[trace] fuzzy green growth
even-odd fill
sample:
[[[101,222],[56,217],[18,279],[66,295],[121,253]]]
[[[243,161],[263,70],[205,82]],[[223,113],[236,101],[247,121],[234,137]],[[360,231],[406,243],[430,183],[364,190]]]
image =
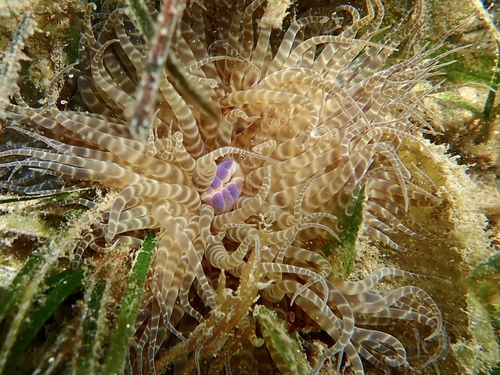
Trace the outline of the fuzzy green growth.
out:
[[[11,231],[34,238],[50,238],[58,234],[60,230],[64,228],[68,220],[82,212],[83,206],[74,203],[91,189],[84,189],[77,191],[52,194],[46,196],[6,197],[0,199],[0,204],[5,206],[8,213],[9,207],[16,207],[3,221],[0,226],[7,232]],[[26,202],[27,204],[17,207],[17,202]]]
[[[497,253],[489,258],[486,262],[480,264],[473,270],[468,278],[469,289],[478,299],[488,314],[492,325],[496,333],[498,345],[500,346],[500,341],[499,337],[500,329],[500,289],[498,286],[498,282],[500,279],[500,253]],[[490,374],[496,375],[500,375],[500,362],[495,368],[491,370]]]
[[[446,102],[451,103],[459,107],[471,112],[476,116],[479,117],[481,116],[481,112],[479,111],[469,103],[458,96],[450,92],[443,92],[439,93],[433,94],[433,97],[437,98]]]
[[[486,308],[490,316],[492,325],[497,332],[500,332],[500,290],[498,281],[500,278],[500,254],[498,253],[489,258],[486,262],[480,264],[473,270],[468,278],[469,289],[470,289]]]

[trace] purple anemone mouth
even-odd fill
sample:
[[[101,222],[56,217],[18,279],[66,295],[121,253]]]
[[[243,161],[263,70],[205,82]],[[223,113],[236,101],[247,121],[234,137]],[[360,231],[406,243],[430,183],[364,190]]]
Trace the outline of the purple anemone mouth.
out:
[[[202,201],[214,208],[215,214],[220,214],[228,212],[232,209],[236,200],[241,194],[243,183],[243,173],[239,164],[232,160],[227,160],[218,164],[216,174],[210,187],[201,196]]]

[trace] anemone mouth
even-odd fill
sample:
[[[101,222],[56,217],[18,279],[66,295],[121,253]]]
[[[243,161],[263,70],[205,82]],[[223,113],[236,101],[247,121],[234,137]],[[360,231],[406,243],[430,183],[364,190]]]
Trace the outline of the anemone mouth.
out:
[[[347,227],[364,191],[364,232],[394,249],[403,249],[390,236],[396,232],[419,237],[403,220],[410,207],[438,205],[437,189],[423,173],[412,174],[398,154],[405,141],[419,143],[421,130],[434,131],[425,117],[429,112],[421,101],[429,92],[418,91],[418,85],[434,76],[439,58],[430,58],[436,47],[386,67],[387,60],[419,25],[422,9],[420,1],[406,23],[379,37],[385,7],[379,0],[367,1],[363,13],[348,4],[332,9],[310,10],[298,19],[288,19],[285,32],[276,33],[262,19],[268,12],[264,0],[250,1],[193,3],[184,10],[177,23],[170,50],[189,88],[183,87],[169,69],[162,70],[152,118],[145,136],[129,119],[135,104],[151,46],[140,33],[136,20],[117,2],[107,2],[101,12],[102,21],[93,21],[92,4],[87,7],[84,32],[81,40],[78,91],[89,112],[62,110],[57,106],[53,86],[71,67],[62,71],[55,79],[43,109],[29,107],[17,91],[14,102],[7,107],[9,129],[24,132],[36,142],[32,147],[18,146],[0,152],[3,189],[36,194],[65,188],[66,183],[84,180],[120,191],[107,211],[76,246],[76,265],[88,247],[108,251],[121,244],[137,249],[147,229],[158,232],[158,241],[136,324],[129,355],[129,370],[135,373],[154,372],[176,364],[188,372],[198,367],[220,371],[225,367],[243,366],[247,353],[260,374],[269,370],[256,359],[261,355],[283,366],[271,342],[262,336],[267,345],[259,350],[249,338],[260,334],[248,312],[257,300],[276,311],[300,311],[306,322],[322,332],[325,349],[317,359],[317,372],[325,362],[336,358],[340,369],[347,359],[357,375],[365,372],[362,360],[385,371],[415,363],[426,366],[441,358],[449,343],[438,307],[425,291],[411,285],[384,292],[374,289],[385,277],[400,276],[418,280],[424,277],[386,267],[357,283],[340,280],[318,244],[325,241],[337,243]],[[374,328],[390,321],[420,323],[435,352],[411,356],[396,336]],[[221,349],[231,359],[225,362],[211,358]],[[211,116],[198,100],[204,97],[217,116]],[[111,246],[107,250],[97,245],[104,240]],[[242,348],[238,354],[228,351],[236,345]],[[156,17],[160,9],[151,8],[151,16]],[[244,321],[252,326],[242,334]]]
[[[204,203],[209,205],[214,208],[216,214],[225,213],[231,211],[236,201],[239,197],[243,186],[244,178],[243,172],[239,164],[232,160],[226,160],[218,164],[217,167],[216,175],[206,192],[202,193],[201,199]]]

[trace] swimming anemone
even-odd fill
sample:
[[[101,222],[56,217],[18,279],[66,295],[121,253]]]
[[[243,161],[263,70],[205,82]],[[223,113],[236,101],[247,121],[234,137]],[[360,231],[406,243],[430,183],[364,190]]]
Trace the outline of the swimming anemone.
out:
[[[398,152],[404,144],[422,144],[421,133],[434,133],[432,115],[422,102],[434,89],[428,83],[440,66],[436,48],[413,50],[413,36],[421,26],[422,1],[397,25],[383,29],[384,7],[380,0],[367,0],[363,11],[349,5],[310,9],[297,16],[300,2],[286,19],[283,31],[276,30],[266,17],[273,6],[262,0],[180,2],[174,12],[166,67],[159,70],[157,97],[142,89],[150,55],[155,46],[120,1],[105,1],[99,13],[93,15],[94,3],[87,6],[80,46],[80,62],[61,71],[53,81],[42,109],[28,106],[18,90],[13,94],[15,103],[7,106],[6,132],[21,132],[33,141],[1,151],[1,189],[37,195],[95,183],[119,192],[106,213],[84,234],[74,253],[75,266],[89,250],[112,251],[118,244],[138,249],[147,233],[155,230],[158,238],[130,348],[128,372],[149,374],[173,366],[177,370],[205,372],[267,373],[270,357],[282,368],[270,341],[262,342],[262,332],[249,312],[256,302],[285,315],[291,311],[317,334],[303,334],[304,342],[322,341],[322,352],[313,360],[317,372],[330,360],[339,371],[350,364],[353,374],[364,374],[367,365],[387,373],[392,368],[426,367],[444,356],[449,342],[438,307],[424,290],[410,285],[383,291],[374,288],[385,276],[422,277],[393,268],[383,268],[361,281],[344,281],[335,273],[321,246],[339,241],[363,193],[363,232],[397,250],[405,249],[391,237],[395,233],[419,237],[405,220],[410,207],[438,205],[437,189],[426,175],[405,165]],[[414,323],[426,337],[427,349],[410,355],[401,338],[378,329],[397,321]],[[78,76],[78,94],[83,110],[63,109],[56,96],[57,83],[68,74]],[[166,21],[152,2],[147,3],[151,18]],[[145,95],[150,108],[136,108],[136,102]],[[139,115],[150,110],[153,117]]]

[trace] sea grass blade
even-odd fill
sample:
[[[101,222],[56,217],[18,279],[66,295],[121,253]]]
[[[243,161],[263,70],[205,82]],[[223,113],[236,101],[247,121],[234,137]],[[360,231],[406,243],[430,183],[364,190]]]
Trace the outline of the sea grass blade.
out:
[[[297,337],[289,333],[285,322],[278,318],[275,312],[269,310],[263,306],[256,306],[254,310],[254,316],[260,324],[263,336],[269,351],[279,370],[283,373],[298,375],[308,375],[313,373],[303,349]]]
[[[500,82],[500,41],[497,41],[497,60],[493,76],[491,80],[491,88],[493,89],[488,92],[487,98],[484,106],[483,113],[484,120],[490,120],[494,106],[495,101],[497,92],[499,88]],[[486,131],[485,138],[488,133]]]
[[[16,341],[10,351],[10,355],[3,369],[15,369],[20,363],[20,359],[32,340],[40,330],[49,318],[61,304],[81,283],[84,277],[84,271],[80,268],[75,270],[72,270],[53,287],[45,298],[40,299],[40,304],[33,308],[21,325]]]
[[[30,280],[30,276],[34,270],[40,263],[43,258],[39,253],[34,253],[26,262],[3,293],[0,296],[0,321],[2,321],[13,306],[23,292],[25,284]]]
[[[132,15],[133,19],[136,21],[141,33],[149,43],[153,39],[155,31],[155,24],[146,5],[143,0],[125,0],[128,6],[129,11]]]
[[[124,366],[129,343],[129,339],[134,330],[134,324],[146,277],[156,244],[156,239],[154,235],[148,235],[138,253],[137,258],[132,270],[129,281],[127,290],[122,301],[119,314],[115,324],[115,328],[111,334],[108,350],[103,368],[101,374],[119,374],[123,373]]]
[[[26,201],[36,200],[40,200],[44,198],[51,198],[57,201],[63,201],[71,196],[81,192],[92,190],[92,188],[85,188],[81,189],[73,190],[69,191],[44,194],[29,195],[19,196],[10,196],[0,199],[0,204],[4,204],[11,203]]]
[[[82,323],[83,333],[83,341],[79,351],[77,364],[75,370],[75,375],[85,375],[95,373],[95,365],[99,359],[95,357],[94,349],[96,340],[99,336],[98,331],[98,321],[99,313],[103,300],[106,283],[104,280],[96,284],[90,293],[90,299],[87,306],[88,311],[84,320]]]
[[[45,290],[47,290],[51,289],[56,286],[73,273],[73,269],[67,269],[65,270],[52,276],[47,277],[45,281]]]
[[[130,121],[130,129],[133,135],[142,139],[147,139],[149,126],[154,114],[161,79],[164,67],[173,37],[179,15],[182,14],[185,2],[176,0],[166,0],[161,7],[161,12],[157,18],[157,23],[151,45],[148,51],[145,65],[141,77],[134,111]],[[145,23],[149,24],[149,20]]]
[[[492,128],[492,117],[496,95],[500,85],[500,40],[496,40],[497,48],[497,58],[496,65],[494,69],[494,73],[491,82],[491,86],[492,90],[489,91],[487,97],[484,107],[483,112],[483,117],[481,126],[474,143],[479,144],[487,141],[491,138]]]

